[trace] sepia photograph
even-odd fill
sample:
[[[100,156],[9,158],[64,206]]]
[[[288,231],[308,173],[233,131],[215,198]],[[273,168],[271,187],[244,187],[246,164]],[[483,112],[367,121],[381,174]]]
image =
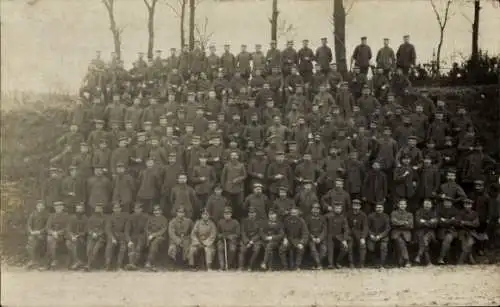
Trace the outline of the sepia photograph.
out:
[[[500,0],[0,0],[1,54],[0,147],[0,305],[25,307],[295,306],[500,306]]]

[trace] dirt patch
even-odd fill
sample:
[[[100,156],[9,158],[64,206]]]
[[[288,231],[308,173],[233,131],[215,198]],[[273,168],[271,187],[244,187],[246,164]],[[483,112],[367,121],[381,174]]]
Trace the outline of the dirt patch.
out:
[[[372,269],[350,270],[257,273],[237,272],[160,272],[156,273],[136,272],[94,272],[90,273],[70,272],[25,272],[18,269],[4,271],[2,275],[2,305],[15,306],[183,306],[189,305],[208,306],[325,306],[340,305],[344,306],[445,305],[487,305],[494,306],[500,304],[500,266],[443,267],[379,270]]]

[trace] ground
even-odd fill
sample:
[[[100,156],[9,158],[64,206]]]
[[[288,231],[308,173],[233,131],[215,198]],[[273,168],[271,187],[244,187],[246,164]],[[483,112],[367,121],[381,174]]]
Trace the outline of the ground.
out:
[[[138,272],[26,272],[18,268],[4,269],[2,273],[2,306],[162,306],[166,305],[239,306],[292,306],[326,306],[338,305],[347,306],[429,305],[496,306],[500,305],[500,266],[484,266],[462,267],[451,266],[443,267],[379,270],[374,269],[352,270],[255,273],[241,272],[160,272],[156,273]]]

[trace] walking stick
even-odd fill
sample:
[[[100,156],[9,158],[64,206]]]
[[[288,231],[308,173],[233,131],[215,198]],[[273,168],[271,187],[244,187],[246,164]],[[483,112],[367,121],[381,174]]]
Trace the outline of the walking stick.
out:
[[[224,240],[224,249],[225,265],[225,270],[228,270],[228,260],[227,245],[227,241],[225,237]]]

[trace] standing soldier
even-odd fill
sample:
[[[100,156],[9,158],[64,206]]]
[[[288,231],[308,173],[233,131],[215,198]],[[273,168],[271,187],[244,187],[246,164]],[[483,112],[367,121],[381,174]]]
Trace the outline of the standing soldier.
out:
[[[473,200],[469,199],[465,199],[463,203],[464,209],[460,211],[457,219],[459,227],[458,238],[461,244],[461,253],[458,259],[457,264],[464,264],[465,261],[469,261],[470,264],[476,264],[472,254],[474,245],[476,240],[480,239],[476,229],[480,226],[478,213],[472,209]]]
[[[270,208],[270,203],[269,199],[266,194],[263,193],[263,184],[258,182],[253,184],[253,193],[247,196],[242,207],[248,211],[252,207],[254,211],[255,209],[256,217],[259,220],[266,219],[268,212]]]
[[[266,59],[266,58],[263,53],[261,44],[256,44],[255,47],[255,51],[251,56],[253,71],[256,75],[257,69],[261,72],[265,71]]]
[[[233,265],[237,250],[238,243],[240,235],[240,225],[237,220],[232,218],[232,210],[229,206],[224,209],[223,218],[217,221],[218,234],[217,247],[217,251],[219,262],[219,269],[222,270],[230,269]]]
[[[295,205],[294,201],[288,195],[288,188],[285,186],[280,186],[279,189],[279,193],[278,197],[274,200],[272,207],[277,214],[280,220],[283,221],[289,216],[290,212],[290,211]]]
[[[324,211],[329,212],[333,211],[335,205],[340,203],[343,207],[343,210],[346,211],[351,209],[351,200],[349,194],[344,189],[344,179],[340,177],[337,177],[334,182],[335,186],[331,189],[323,196],[321,200],[323,204]]]
[[[442,199],[451,198],[452,202],[456,204],[466,199],[467,197],[463,189],[456,181],[456,169],[449,169],[446,174],[446,182],[442,183],[439,189],[440,196]]]
[[[136,191],[136,186],[135,179],[128,173],[126,173],[126,169],[124,163],[118,163],[116,166],[116,173],[113,177],[112,203],[118,203],[122,206],[120,208],[126,213],[130,213],[132,209],[132,205]]]
[[[63,243],[67,244],[66,240],[68,239],[67,232],[68,225],[69,221],[69,216],[64,210],[64,203],[61,201],[56,201],[53,203],[55,212],[50,214],[47,220],[47,250],[49,258],[49,269],[55,269],[58,263],[57,256],[58,247]]]
[[[232,207],[235,212],[235,216],[239,218],[239,217],[243,216],[241,211],[242,205],[244,201],[244,182],[247,176],[246,169],[244,165],[238,161],[239,157],[237,152],[233,151],[230,155],[230,161],[225,165],[221,175],[221,183],[225,192],[226,193]]]
[[[414,67],[416,63],[416,53],[414,45],[409,42],[410,38],[409,34],[403,37],[403,43],[399,47],[396,54],[397,62],[397,66],[403,70],[404,75],[408,76],[410,69]]]
[[[62,195],[64,199],[65,204],[67,204],[68,208],[72,208],[76,203],[84,202],[86,200],[85,189],[85,181],[82,177],[78,172],[76,164],[69,167],[69,176],[65,177],[62,181]]]
[[[207,164],[207,155],[204,153],[199,156],[199,164],[193,168],[190,180],[193,185],[196,192],[197,197],[200,202],[202,207],[205,207],[207,202],[208,197],[214,186],[217,180],[215,171],[213,167]]]
[[[355,66],[359,67],[360,71],[360,73],[365,75],[369,72],[368,71],[372,57],[372,54],[371,49],[367,44],[367,37],[363,36],[362,38],[361,36],[361,44],[357,46],[354,50],[351,60],[351,67],[353,62],[354,62]]]
[[[138,131],[141,127],[141,121],[142,117],[143,109],[141,106],[141,100],[139,97],[135,97],[132,105],[126,108],[124,118],[125,121],[131,121],[133,127],[135,131]]]
[[[327,73],[329,69],[329,65],[333,58],[331,49],[327,44],[327,38],[321,38],[321,45],[316,51],[315,57],[316,61],[320,64],[320,68],[323,73],[325,74]]]
[[[277,219],[277,215],[274,210],[270,209],[268,215],[268,219],[262,223],[261,232],[261,237],[263,241],[265,252],[263,261],[260,267],[265,270],[267,269],[271,269],[273,252],[279,248],[283,239],[285,234],[283,224]]]
[[[170,48],[170,55],[166,60],[166,69],[167,73],[169,73],[175,68],[176,70],[179,66],[179,58],[176,53],[177,53],[176,48]]]
[[[123,126],[124,117],[126,109],[124,105],[120,102],[120,94],[118,93],[114,93],[112,99],[112,103],[106,106],[105,113],[105,119],[106,119],[108,123],[115,122],[119,123],[118,124],[119,128],[122,128]]]
[[[141,203],[135,203],[134,208],[134,213],[130,217],[127,222],[125,230],[125,236],[127,244],[128,252],[128,258],[129,262],[126,267],[127,270],[137,270],[137,264],[146,245],[146,226],[148,219],[148,214],[144,213]]]
[[[353,249],[356,247],[358,250],[359,260],[359,264],[360,268],[364,268],[366,257],[366,239],[368,235],[368,219],[366,214],[360,210],[361,208],[361,201],[358,199],[354,199],[352,202],[352,212],[347,215],[348,224],[351,230],[351,238],[349,247],[351,250],[349,253],[350,257],[349,262],[354,264],[353,253]]]
[[[285,218],[283,223],[285,236],[279,250],[282,266],[286,269],[290,267],[291,269],[300,270],[302,263],[303,256],[309,237],[309,232],[306,223],[303,218],[299,216],[300,210],[294,206],[290,210],[290,215]],[[295,264],[292,265],[290,260],[290,266],[287,258],[290,251],[295,258]]]
[[[277,49],[277,42],[273,39],[270,43],[270,48],[267,52],[266,55],[266,74],[270,73],[272,68],[275,67],[280,67],[281,63],[281,53],[279,49]]]
[[[168,255],[172,260],[177,261],[178,254],[182,254],[182,263],[188,260],[188,253],[190,245],[190,238],[193,225],[193,221],[185,216],[185,211],[184,207],[178,207],[176,211],[176,215],[169,223],[168,233],[169,237],[169,242]]]
[[[216,49],[215,45],[210,45],[209,48],[209,54],[206,58],[206,73],[209,79],[209,80],[213,80],[215,78],[220,66],[220,60],[219,56],[216,55]]]
[[[262,243],[260,235],[260,221],[257,217],[257,212],[254,207],[248,207],[248,217],[243,219],[241,223],[241,232],[240,230],[241,237],[239,257],[238,264],[238,268],[241,272],[244,268],[248,249],[252,251],[252,253],[248,265],[248,270],[251,271],[256,260],[262,247]]]
[[[370,252],[374,252],[376,247],[379,246],[380,250],[380,257],[378,265],[380,267],[385,267],[386,260],[388,251],[389,235],[391,228],[390,219],[388,215],[384,211],[384,206],[382,203],[378,203],[375,207],[375,211],[368,215],[368,237],[367,248]]]
[[[287,46],[281,53],[281,65],[284,78],[290,74],[291,67],[292,67],[298,63],[298,59],[297,52],[294,48],[294,43],[293,41],[289,41],[287,42]]]
[[[388,193],[388,184],[386,175],[380,168],[380,163],[376,160],[372,165],[372,169],[368,171],[363,183],[362,190],[362,196],[363,200],[366,204],[365,211],[367,213],[373,211],[373,206],[376,204],[384,204]]]
[[[432,161],[430,156],[425,156],[423,161],[424,161],[422,168],[418,172],[418,184],[416,190],[416,200],[419,204],[426,199],[430,199],[436,197],[439,189],[441,179],[439,170],[436,165],[432,165]]]
[[[178,70],[180,75],[184,80],[188,80],[190,75],[190,71],[191,55],[189,51],[189,45],[185,44],[182,49],[181,53],[178,58]]]
[[[234,55],[230,52],[230,45],[225,43],[224,48],[224,53],[221,55],[220,59],[221,67],[223,69],[226,80],[231,80],[235,70],[236,66],[236,59]]]
[[[184,173],[184,168],[181,161],[177,159],[178,155],[175,151],[171,151],[168,156],[168,160],[166,164],[163,169],[163,181],[161,189],[161,198],[160,202],[164,207],[163,211],[169,216],[173,216],[176,214],[172,210],[172,203],[170,203],[171,195],[172,188],[176,185],[179,175]]]
[[[279,187],[282,186],[286,187],[290,190],[294,189],[293,188],[293,173],[291,168],[289,164],[284,161],[285,156],[283,151],[279,150],[276,153],[275,161],[271,162],[267,170],[267,177],[270,182],[269,189],[271,200],[277,198],[279,191]]]
[[[388,38],[384,38],[383,42],[384,46],[380,49],[379,50],[376,57],[376,61],[377,67],[383,69],[384,73],[384,75],[389,76],[389,73],[394,69],[396,62],[395,54],[393,49],[389,46],[389,40]]]
[[[202,49],[199,41],[195,41],[193,50],[191,51],[190,64],[190,73],[198,76],[203,70],[204,69],[205,59],[205,51]]]
[[[189,266],[193,269],[195,269],[195,258],[198,252],[203,249],[205,256],[205,264],[208,271],[212,270],[211,269],[215,252],[215,241],[217,237],[217,228],[214,222],[210,218],[208,211],[204,209],[201,214],[201,219],[197,220],[194,225],[191,234],[191,244],[189,250],[188,258],[189,262]]]
[[[106,217],[103,212],[103,202],[99,202],[95,205],[93,214],[88,218],[87,225],[87,264],[85,268],[86,271],[90,271],[95,260],[101,249],[105,246],[106,240]]]
[[[105,262],[106,270],[111,270],[111,266],[112,260],[114,254],[115,248],[118,248],[118,252],[116,266],[120,271],[123,267],[123,263],[127,246],[126,236],[125,234],[126,230],[126,226],[130,215],[128,211],[122,213],[122,205],[118,202],[113,202],[113,212],[108,218],[106,222],[106,240],[107,238],[105,253]]]
[[[400,199],[398,203],[398,209],[391,213],[391,223],[392,227],[391,238],[394,240],[397,247],[398,254],[399,264],[407,268],[411,266],[409,259],[408,251],[407,246],[411,241],[412,230],[414,226],[413,214],[407,211],[406,212],[407,203],[406,199]]]
[[[310,49],[308,45],[310,40],[304,39],[303,42],[303,46],[298,52],[298,67],[300,75],[302,76],[306,84],[310,84],[312,80],[313,68],[313,64],[311,63],[315,60],[314,53],[311,48]]]
[[[250,61],[252,60],[252,56],[247,50],[247,45],[243,44],[242,46],[241,44],[241,52],[237,55],[236,60],[236,66],[239,70],[243,79],[248,80],[251,72]]]
[[[156,271],[156,267],[154,263],[159,249],[161,245],[165,239],[165,234],[168,228],[168,223],[167,219],[163,214],[162,209],[160,205],[155,205],[153,208],[153,215],[149,216],[146,225],[146,247],[148,251],[145,267],[146,270]]]
[[[423,207],[418,210],[415,215],[416,237],[417,237],[419,249],[415,258],[415,263],[420,264],[421,262],[421,257],[424,256],[426,264],[431,264],[429,246],[436,238],[435,230],[438,224],[438,219],[436,211],[432,207],[432,199],[425,199],[423,202]]]
[[[68,229],[67,231],[68,235],[67,241],[67,245],[73,265],[71,267],[72,270],[76,270],[80,268],[83,263],[80,256],[81,250],[85,247],[87,231],[88,223],[88,219],[85,213],[85,207],[83,202],[76,204],[75,209],[75,213],[69,218]]]
[[[326,216],[328,228],[327,232],[328,236],[327,238],[328,258],[328,268],[333,268],[334,264],[336,268],[342,268],[341,263],[345,256],[345,255],[349,253],[349,249],[348,242],[350,235],[349,225],[344,213],[344,205],[340,203],[333,204],[332,212],[329,212]],[[337,257],[335,264],[334,261],[334,253],[336,244],[339,249],[339,253]],[[353,257],[348,257],[351,259]],[[352,266],[352,263],[349,264]]]
[[[222,188],[219,184],[215,186],[214,191],[208,198],[206,204],[203,204],[202,207],[207,209],[213,221],[216,223],[223,218],[225,208],[231,205],[226,197],[222,195]]]
[[[28,252],[30,260],[26,267],[29,269],[34,268],[39,262],[40,258],[39,254],[45,240],[47,232],[47,222],[49,215],[49,213],[45,206],[43,200],[38,200],[36,204],[36,208],[29,216],[27,222],[28,241],[27,242],[26,248]]]
[[[391,194],[394,200],[396,204],[400,199],[413,199],[417,185],[417,181],[418,177],[416,171],[410,165],[410,156],[402,156],[402,164],[397,166],[394,171],[394,180],[391,191]],[[410,206],[410,211],[413,213],[415,208],[412,203]]]
[[[121,136],[119,139],[118,147],[113,150],[111,154],[110,161],[110,165],[111,171],[114,175],[115,171],[113,168],[114,167],[119,163],[127,167],[128,167],[131,160],[131,149],[127,147],[128,143],[128,138],[125,136]]]
[[[97,149],[99,146],[102,140],[107,140],[108,138],[108,133],[104,130],[103,129],[104,125],[104,121],[99,119],[94,121],[95,123],[95,130],[91,131],[88,137],[87,141],[89,145],[92,149]]]
[[[363,162],[359,161],[358,157],[358,153],[356,149],[352,149],[347,160],[344,162],[345,172],[345,189],[349,194],[352,200],[353,199],[361,197],[362,187],[365,175],[365,167]]]
[[[438,239],[442,241],[441,246],[440,254],[437,261],[438,264],[445,264],[444,259],[448,256],[448,252],[450,248],[452,242],[458,237],[458,233],[456,229],[458,225],[457,217],[459,213],[457,208],[453,206],[453,201],[451,198],[445,197],[442,204],[438,209],[437,214],[439,219],[438,224],[438,230],[437,235]]]
[[[137,200],[143,204],[143,208],[144,212],[148,213],[152,212],[153,205],[159,201],[161,185],[162,183],[161,173],[161,169],[159,166],[155,166],[155,160],[149,157],[146,161],[146,168],[140,172],[138,179],[139,184],[137,194]]]
[[[197,199],[195,190],[187,184],[187,175],[184,173],[180,173],[177,178],[177,184],[172,189],[170,194],[171,214],[174,215],[179,207],[183,207],[185,209],[185,213],[186,217],[192,219],[194,216],[195,212],[199,212],[200,207],[198,199]]]
[[[54,202],[59,201],[63,197],[62,186],[62,179],[57,168],[53,167],[49,167],[49,178],[43,183],[42,192],[42,196],[45,204],[47,204],[51,209],[54,204]]]

